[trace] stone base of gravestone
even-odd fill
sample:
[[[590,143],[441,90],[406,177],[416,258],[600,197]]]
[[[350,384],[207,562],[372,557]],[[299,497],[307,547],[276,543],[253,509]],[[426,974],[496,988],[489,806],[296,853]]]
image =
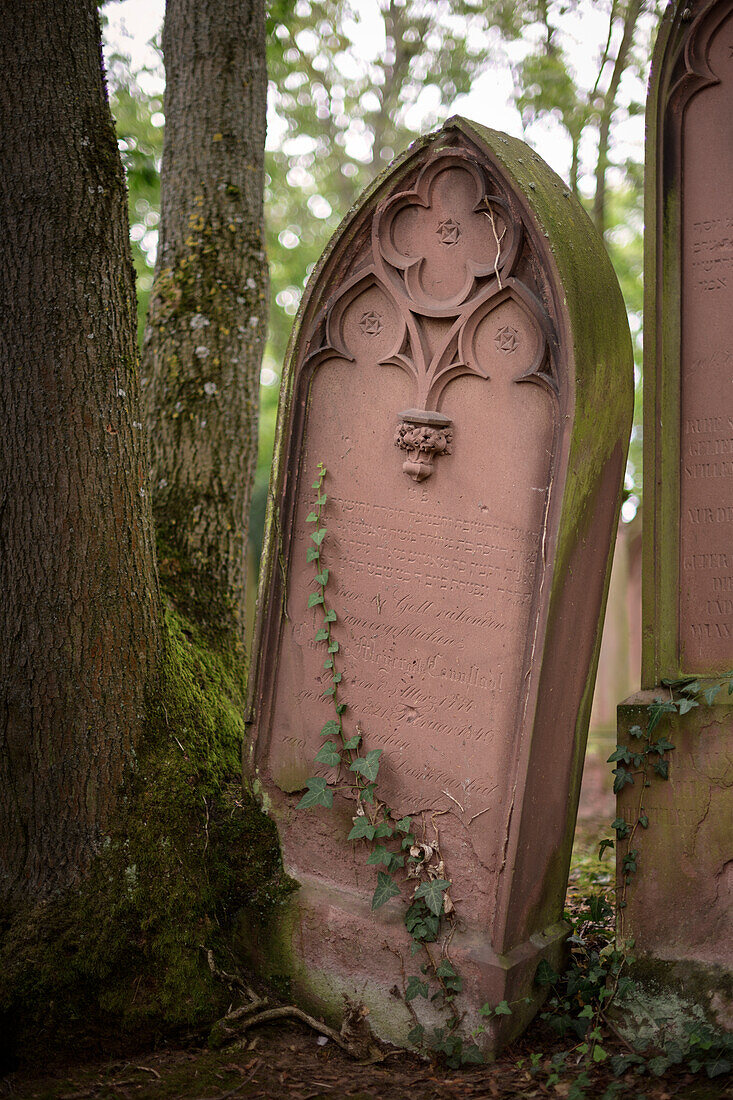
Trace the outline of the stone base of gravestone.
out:
[[[629,851],[637,850],[637,869],[621,898],[627,903],[619,912],[618,934],[623,941],[633,940],[631,972],[637,984],[630,1003],[636,1021],[667,1021],[666,1028],[698,1011],[719,1027],[733,1028],[733,722],[733,696],[730,701],[709,707],[702,704],[684,715],[666,714],[654,732],[655,738],[663,737],[676,747],[668,752],[669,778],[665,781],[653,772],[646,788],[637,772],[634,783],[626,785],[618,796],[617,815],[632,827],[641,818],[648,821],[647,828],[637,827],[633,837],[617,842],[618,887],[623,890],[623,860]],[[661,688],[635,693],[618,707],[618,744],[634,747],[643,744],[629,733],[634,727],[647,728],[649,703],[669,696],[669,689]]]
[[[258,932],[248,927],[241,938],[248,963],[276,988],[286,981],[287,995],[316,1016],[338,1028],[343,1020],[347,1004],[362,1006],[372,1032],[382,1040],[402,1047],[411,1045],[407,1037],[417,1022],[404,1000],[405,964],[411,974],[419,969],[410,959],[410,942],[399,910],[384,909],[377,924],[364,893],[336,888],[322,879],[298,874],[299,888],[274,922]],[[563,919],[504,955],[495,953],[483,932],[457,932],[450,944],[450,960],[465,981],[460,1004],[465,1034],[479,1030],[476,1041],[489,1057],[523,1032],[546,997],[547,989],[534,984],[534,977],[542,959],[558,972],[566,962],[569,924]],[[422,998],[418,1005],[421,1022],[428,1028],[445,1027],[445,1014],[432,1013]],[[511,1015],[501,1015],[488,1020],[480,1013],[483,1004],[497,1005],[504,1001],[512,1005]]]

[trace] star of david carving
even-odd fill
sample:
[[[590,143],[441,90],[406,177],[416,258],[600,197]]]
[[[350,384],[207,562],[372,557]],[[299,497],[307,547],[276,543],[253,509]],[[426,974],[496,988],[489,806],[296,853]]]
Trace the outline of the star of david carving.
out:
[[[372,336],[378,336],[381,332],[383,327],[380,314],[373,310],[367,310],[362,316],[358,323],[365,335]]]
[[[495,343],[498,349],[505,353],[512,353],[519,347],[519,333],[514,327],[507,325],[497,331],[495,338]]]
[[[438,224],[437,231],[441,243],[447,245],[455,245],[458,241],[461,235],[460,224],[451,218],[442,221]]]

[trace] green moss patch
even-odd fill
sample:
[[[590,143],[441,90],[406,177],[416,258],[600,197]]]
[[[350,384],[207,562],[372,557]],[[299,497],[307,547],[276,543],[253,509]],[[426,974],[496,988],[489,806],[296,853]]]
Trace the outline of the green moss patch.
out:
[[[232,653],[221,657],[193,622],[181,616],[169,601],[165,614],[166,644],[159,689],[150,706],[146,734],[123,786],[120,814],[105,837],[89,875],[79,887],[29,911],[5,914],[0,927],[0,1027],[7,1053],[48,1047],[91,1046],[102,1036],[107,1050],[136,1040],[149,1042],[165,1032],[204,1026],[226,1009],[231,994],[210,973],[205,949],[212,948],[219,965],[231,971],[235,921],[244,914],[249,924],[265,922],[290,889],[282,871],[276,829],[241,787],[241,749],[244,730],[241,673]]]

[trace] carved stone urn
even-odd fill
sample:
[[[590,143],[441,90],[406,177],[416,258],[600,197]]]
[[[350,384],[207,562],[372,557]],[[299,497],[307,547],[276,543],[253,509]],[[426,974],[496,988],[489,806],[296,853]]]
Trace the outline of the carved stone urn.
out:
[[[433,472],[433,461],[436,456],[451,454],[452,434],[451,419],[440,414],[424,410],[409,409],[399,414],[401,419],[395,434],[395,445],[406,453],[406,459],[403,463],[402,470],[415,481],[420,482],[428,478]]]

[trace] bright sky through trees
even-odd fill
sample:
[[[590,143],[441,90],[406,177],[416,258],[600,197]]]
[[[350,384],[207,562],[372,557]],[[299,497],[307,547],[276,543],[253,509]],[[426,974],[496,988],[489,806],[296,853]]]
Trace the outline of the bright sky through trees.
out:
[[[512,100],[513,81],[512,68],[529,50],[533,42],[500,43],[498,35],[490,35],[475,47],[486,51],[486,71],[476,81],[470,94],[459,96],[453,104],[453,110],[477,121],[528,140],[559,174],[567,179],[570,155],[569,141],[559,127],[544,119],[524,130],[518,110]],[[106,49],[130,55],[133,71],[145,66],[157,71],[139,81],[146,91],[161,91],[163,83],[162,61],[148,40],[159,35],[164,9],[164,0],[122,0],[105,7],[108,24],[105,31]],[[608,25],[608,16],[604,6],[589,0],[579,0],[576,8],[563,15],[558,32],[569,57],[579,86],[589,90],[593,87]],[[384,24],[379,12],[378,0],[351,0],[355,19],[348,21],[345,30],[353,31],[354,61],[368,64],[385,50]],[[642,114],[618,121],[615,131],[615,160],[643,160],[644,123]],[[418,134],[424,126],[424,120],[436,108],[436,85],[427,83],[407,116],[408,123]],[[620,97],[622,105],[633,98],[644,100],[644,90],[636,76],[629,70],[624,76]],[[272,110],[268,120],[268,148],[276,148],[283,136],[283,124]],[[643,35],[650,39],[655,20],[652,16],[644,16]],[[591,194],[592,180],[581,176],[581,191]],[[592,151],[587,149],[587,164],[592,162]]]

